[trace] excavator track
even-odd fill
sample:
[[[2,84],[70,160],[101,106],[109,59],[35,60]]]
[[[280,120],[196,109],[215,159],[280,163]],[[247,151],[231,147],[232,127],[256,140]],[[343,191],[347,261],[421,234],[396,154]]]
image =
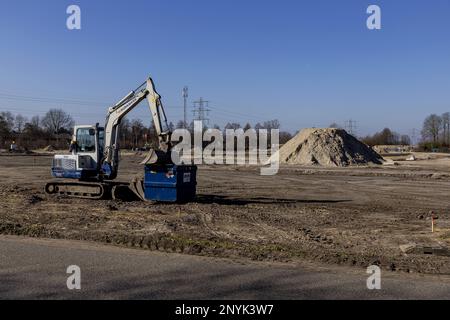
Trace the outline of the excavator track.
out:
[[[110,185],[105,183],[95,182],[85,182],[77,181],[79,182],[57,181],[50,181],[45,186],[45,192],[50,195],[59,195],[77,198],[90,199],[100,199],[105,198],[108,193],[109,195]]]
[[[143,182],[143,176],[136,176],[129,183],[117,182],[95,182],[69,181],[59,180],[48,182],[45,186],[45,194],[65,196],[73,198],[92,199],[92,200],[105,199],[111,199],[125,201],[147,201],[145,198]]]

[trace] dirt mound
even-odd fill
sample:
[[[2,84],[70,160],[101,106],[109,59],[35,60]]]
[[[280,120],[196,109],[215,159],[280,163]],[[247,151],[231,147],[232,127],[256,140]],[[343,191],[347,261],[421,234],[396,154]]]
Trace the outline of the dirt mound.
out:
[[[323,129],[313,128],[308,128],[301,131],[293,138],[280,148],[279,153],[281,163],[309,165],[317,165],[333,167],[338,167],[351,165],[378,164],[382,164],[383,158],[370,147],[360,141],[342,129],[330,128]]]

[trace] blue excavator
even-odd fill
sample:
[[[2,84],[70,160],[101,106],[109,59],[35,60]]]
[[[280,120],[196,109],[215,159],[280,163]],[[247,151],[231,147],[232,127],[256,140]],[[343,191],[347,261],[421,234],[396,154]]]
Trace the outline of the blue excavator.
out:
[[[171,202],[185,202],[193,200],[195,196],[197,167],[193,165],[176,165],[171,160],[171,132],[167,122],[167,118],[160,97],[155,88],[153,80],[149,77],[143,84],[129,93],[113,106],[109,106],[104,127],[98,124],[92,125],[78,125],[74,127],[73,139],[71,147],[71,154],[55,155],[52,161],[51,174],[55,179],[46,183],[45,192],[50,195],[55,195],[80,198],[95,199],[111,198],[125,200],[135,200]],[[147,100],[160,146],[156,149],[152,149],[142,162],[143,168],[143,173],[139,173],[128,182],[116,182],[120,163],[119,150],[120,124],[122,119],[140,103]]]

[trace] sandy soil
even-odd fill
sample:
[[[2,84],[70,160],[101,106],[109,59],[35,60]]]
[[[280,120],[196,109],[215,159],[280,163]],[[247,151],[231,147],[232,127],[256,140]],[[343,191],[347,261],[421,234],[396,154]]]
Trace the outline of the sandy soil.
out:
[[[305,260],[315,262],[365,267],[371,264],[379,264],[385,269],[394,271],[450,274],[450,259],[445,250],[439,254],[403,253],[399,246],[414,243],[418,245],[446,247],[450,242],[450,172],[450,158],[446,157],[412,162],[398,161],[397,165],[349,168],[326,168],[292,166],[282,167],[278,175],[270,177],[259,176],[259,168],[230,166],[200,166],[198,174],[198,197],[196,202],[183,205],[173,204],[154,204],[105,200],[98,201],[46,196],[43,191],[44,182],[50,179],[50,155],[0,155],[0,233],[51,238],[82,239],[152,250],[172,251],[193,254],[266,260],[291,261]],[[140,157],[128,155],[122,158],[119,180],[124,181],[141,170]],[[437,232],[431,233],[431,210],[437,215]]]

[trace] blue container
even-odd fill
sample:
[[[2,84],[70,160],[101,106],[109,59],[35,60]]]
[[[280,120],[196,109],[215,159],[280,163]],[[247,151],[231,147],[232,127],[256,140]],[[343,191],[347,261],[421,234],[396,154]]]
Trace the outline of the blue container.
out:
[[[196,180],[197,166],[182,165],[178,166],[173,164],[168,165],[145,165],[144,188],[145,198],[148,200],[166,202],[187,202],[191,201],[195,198],[197,181]]]

